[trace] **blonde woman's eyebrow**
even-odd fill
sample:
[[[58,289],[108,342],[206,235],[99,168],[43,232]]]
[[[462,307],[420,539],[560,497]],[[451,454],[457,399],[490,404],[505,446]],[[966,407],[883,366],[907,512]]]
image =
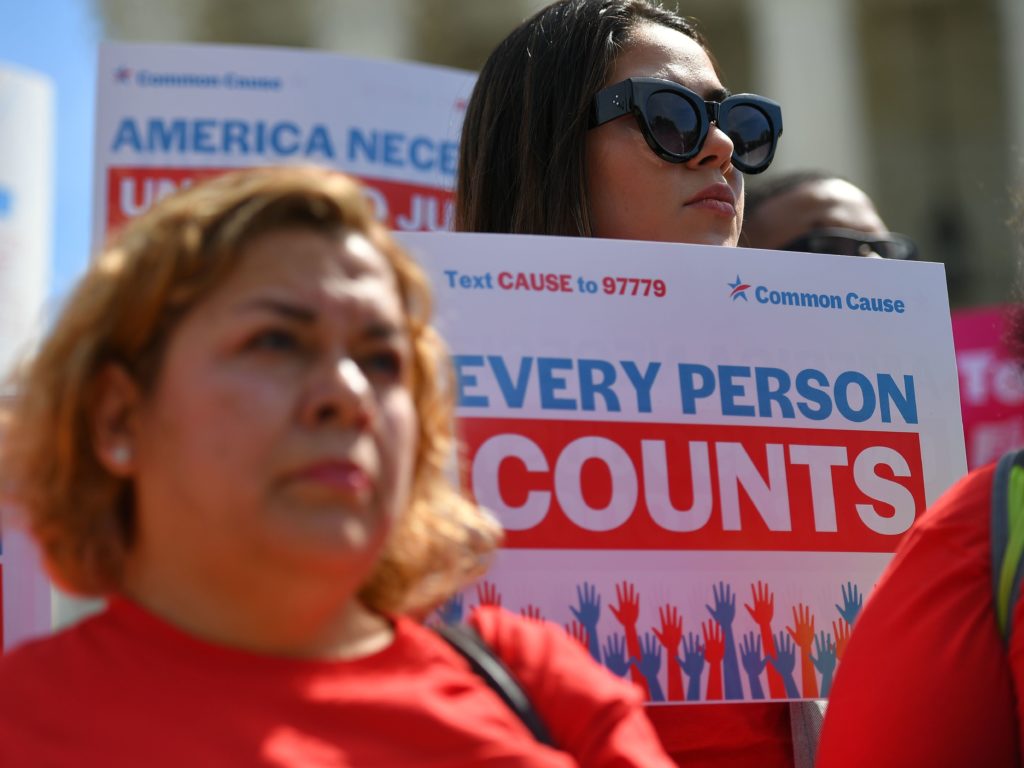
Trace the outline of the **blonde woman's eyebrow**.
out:
[[[314,323],[317,318],[316,312],[306,306],[299,304],[279,299],[267,297],[261,297],[243,303],[237,308],[237,312],[249,312],[253,311],[268,312],[296,321],[308,324]]]
[[[407,335],[405,328],[388,321],[376,321],[367,325],[362,332],[362,336],[367,339],[375,341],[388,341],[395,338],[403,338]]]

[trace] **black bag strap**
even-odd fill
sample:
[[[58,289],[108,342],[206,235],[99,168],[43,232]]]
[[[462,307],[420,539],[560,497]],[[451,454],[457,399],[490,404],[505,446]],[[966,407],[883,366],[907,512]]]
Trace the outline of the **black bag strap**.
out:
[[[520,719],[539,743],[556,748],[546,727],[519,683],[502,661],[473,628],[465,625],[442,625],[435,628],[436,632],[467,660],[471,667]]]

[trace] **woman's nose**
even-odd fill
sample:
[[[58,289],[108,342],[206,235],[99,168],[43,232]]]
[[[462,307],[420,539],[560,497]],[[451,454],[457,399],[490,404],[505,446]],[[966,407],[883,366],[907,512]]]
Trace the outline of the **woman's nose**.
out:
[[[729,137],[716,123],[712,123],[709,127],[708,135],[700,152],[688,161],[687,165],[695,168],[700,167],[719,166],[726,170],[731,166],[731,160],[734,149],[733,141]]]
[[[360,366],[348,356],[324,366],[323,374],[314,379],[305,411],[306,420],[312,425],[320,426],[335,422],[341,426],[364,429],[372,423],[374,408],[373,387]]]

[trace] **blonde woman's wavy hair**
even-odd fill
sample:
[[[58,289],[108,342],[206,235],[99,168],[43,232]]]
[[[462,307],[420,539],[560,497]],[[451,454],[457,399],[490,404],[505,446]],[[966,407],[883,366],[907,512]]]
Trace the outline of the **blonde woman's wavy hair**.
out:
[[[244,244],[269,231],[298,227],[333,236],[343,229],[361,232],[382,253],[394,271],[414,351],[412,393],[419,419],[418,445],[410,506],[396,526],[360,598],[377,610],[423,612],[481,573],[502,535],[495,520],[460,494],[445,472],[452,453],[453,404],[449,361],[442,342],[430,324],[431,294],[424,274],[373,214],[359,184],[342,174],[321,169],[292,167],[248,170],[226,174],[170,197],[127,226],[91,266],[70,297],[56,323],[36,354],[14,373],[13,395],[3,407],[3,439],[0,445],[0,487],[26,514],[28,527],[41,546],[48,569],[58,583],[77,594],[102,595],[118,591],[125,557],[130,547],[134,511],[131,485],[107,473],[94,453],[90,420],[100,372],[111,363],[124,367],[145,394],[154,391],[164,349],[184,315],[223,283],[238,263]]]

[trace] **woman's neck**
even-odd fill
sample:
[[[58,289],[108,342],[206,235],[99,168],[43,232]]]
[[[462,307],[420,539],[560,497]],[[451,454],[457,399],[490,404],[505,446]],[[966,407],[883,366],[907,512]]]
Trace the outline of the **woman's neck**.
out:
[[[393,627],[388,619],[364,606],[356,595],[358,584],[340,590],[337,580],[315,574],[306,579],[266,578],[243,584],[193,582],[180,570],[166,577],[157,569],[131,562],[130,557],[121,591],[128,598],[187,633],[208,641],[252,652],[284,657],[319,659],[349,659],[368,655],[386,648],[393,640]]]

